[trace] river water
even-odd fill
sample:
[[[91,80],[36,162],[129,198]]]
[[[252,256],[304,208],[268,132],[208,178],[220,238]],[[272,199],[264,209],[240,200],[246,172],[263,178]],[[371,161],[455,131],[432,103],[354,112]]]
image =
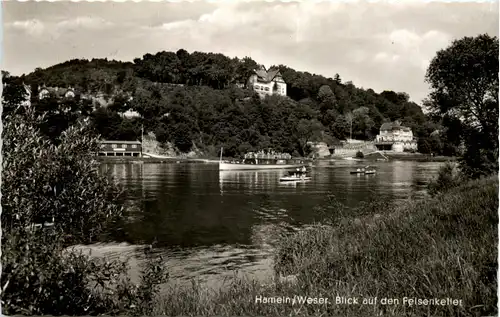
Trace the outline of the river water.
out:
[[[194,278],[215,288],[228,277],[240,274],[260,280],[265,280],[271,276],[274,233],[281,230],[294,231],[320,220],[322,216],[316,207],[327,202],[329,196],[350,207],[354,207],[364,201],[383,199],[397,202],[412,197],[420,198],[426,195],[425,189],[428,182],[436,173],[442,163],[405,161],[377,162],[377,175],[350,175],[349,170],[362,166],[362,162],[348,161],[322,162],[311,169],[312,180],[306,183],[290,184],[280,184],[278,178],[286,172],[280,171],[261,171],[219,172],[217,164],[102,164],[102,171],[114,178],[125,188],[128,223],[122,228],[122,232],[111,237],[114,242],[92,246],[94,254],[121,255],[131,256],[132,275],[137,274],[137,263],[142,260],[143,246],[154,243],[156,251],[164,258],[169,270],[171,281],[177,283],[188,283]]]

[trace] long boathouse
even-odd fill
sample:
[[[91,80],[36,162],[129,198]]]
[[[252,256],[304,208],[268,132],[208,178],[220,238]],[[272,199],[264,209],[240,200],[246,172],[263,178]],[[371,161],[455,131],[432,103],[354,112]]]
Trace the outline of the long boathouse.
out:
[[[142,145],[140,141],[121,141],[103,140],[99,142],[100,146],[98,156],[125,156],[138,157],[142,157]]]

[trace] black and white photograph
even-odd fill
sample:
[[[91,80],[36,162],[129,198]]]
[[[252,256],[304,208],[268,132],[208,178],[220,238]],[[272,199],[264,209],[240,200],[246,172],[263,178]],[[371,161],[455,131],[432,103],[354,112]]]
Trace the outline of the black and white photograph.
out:
[[[475,317],[498,316],[499,129],[499,1],[232,1],[2,1],[1,100],[1,314],[8,316],[342,316]]]

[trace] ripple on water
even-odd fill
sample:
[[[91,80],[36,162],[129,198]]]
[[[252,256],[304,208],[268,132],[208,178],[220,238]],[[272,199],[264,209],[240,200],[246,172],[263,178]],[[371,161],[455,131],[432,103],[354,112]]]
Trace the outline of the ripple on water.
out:
[[[151,243],[152,236],[165,240],[159,241],[158,255],[162,255],[168,267],[171,278],[170,284],[180,281],[185,284],[197,278],[212,286],[220,285],[224,279],[234,276],[236,271],[256,279],[272,275],[272,256],[276,242],[284,234],[303,229],[318,220],[314,208],[326,202],[329,195],[352,207],[379,197],[393,201],[404,199],[410,194],[423,195],[427,184],[441,164],[408,162],[388,162],[376,163],[379,172],[369,177],[352,176],[349,172],[359,162],[325,162],[311,170],[312,180],[306,183],[280,185],[279,176],[284,172],[274,171],[229,172],[225,173],[219,172],[216,165],[204,164],[185,165],[181,164],[144,164],[136,168],[116,167],[110,168],[126,188],[134,210],[130,219],[132,228],[141,228],[127,233],[127,238],[137,244],[95,245],[96,254],[132,255],[135,262],[133,269],[138,272],[138,265],[144,258],[142,251],[145,244]],[[186,246],[182,250],[178,245]]]

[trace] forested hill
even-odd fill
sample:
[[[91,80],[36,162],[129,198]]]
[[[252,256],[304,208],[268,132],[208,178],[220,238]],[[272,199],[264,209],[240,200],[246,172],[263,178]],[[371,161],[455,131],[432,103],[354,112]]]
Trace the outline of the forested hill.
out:
[[[197,52],[190,53],[182,49],[176,52],[160,52],[154,55],[147,54],[131,63],[104,59],[82,60],[72,60],[44,69],[37,68],[33,73],[21,76],[20,80],[31,86],[35,96],[39,86],[56,87],[72,87],[83,94],[101,95],[111,102],[109,106],[101,108],[91,114],[94,124],[103,137],[109,139],[130,139],[140,138],[141,119],[135,118],[128,119],[118,115],[129,109],[139,112],[143,118],[146,132],[154,132],[159,142],[172,142],[180,151],[187,152],[194,146],[206,152],[224,146],[228,155],[237,155],[245,151],[269,147],[302,155],[307,155],[307,142],[316,140],[329,142],[349,137],[352,119],[352,138],[369,140],[374,138],[383,122],[397,120],[412,128],[418,138],[423,151],[442,151],[443,145],[429,136],[440,126],[424,115],[419,105],[409,101],[408,94],[388,91],[379,94],[370,89],[357,88],[352,82],[343,82],[339,74],[333,74],[333,78],[297,71],[284,65],[272,66],[268,69],[279,69],[287,85],[287,97],[272,96],[261,100],[252,90],[240,88],[260,65],[251,58],[230,58],[222,54]],[[126,102],[126,95],[132,95],[134,100]]]

